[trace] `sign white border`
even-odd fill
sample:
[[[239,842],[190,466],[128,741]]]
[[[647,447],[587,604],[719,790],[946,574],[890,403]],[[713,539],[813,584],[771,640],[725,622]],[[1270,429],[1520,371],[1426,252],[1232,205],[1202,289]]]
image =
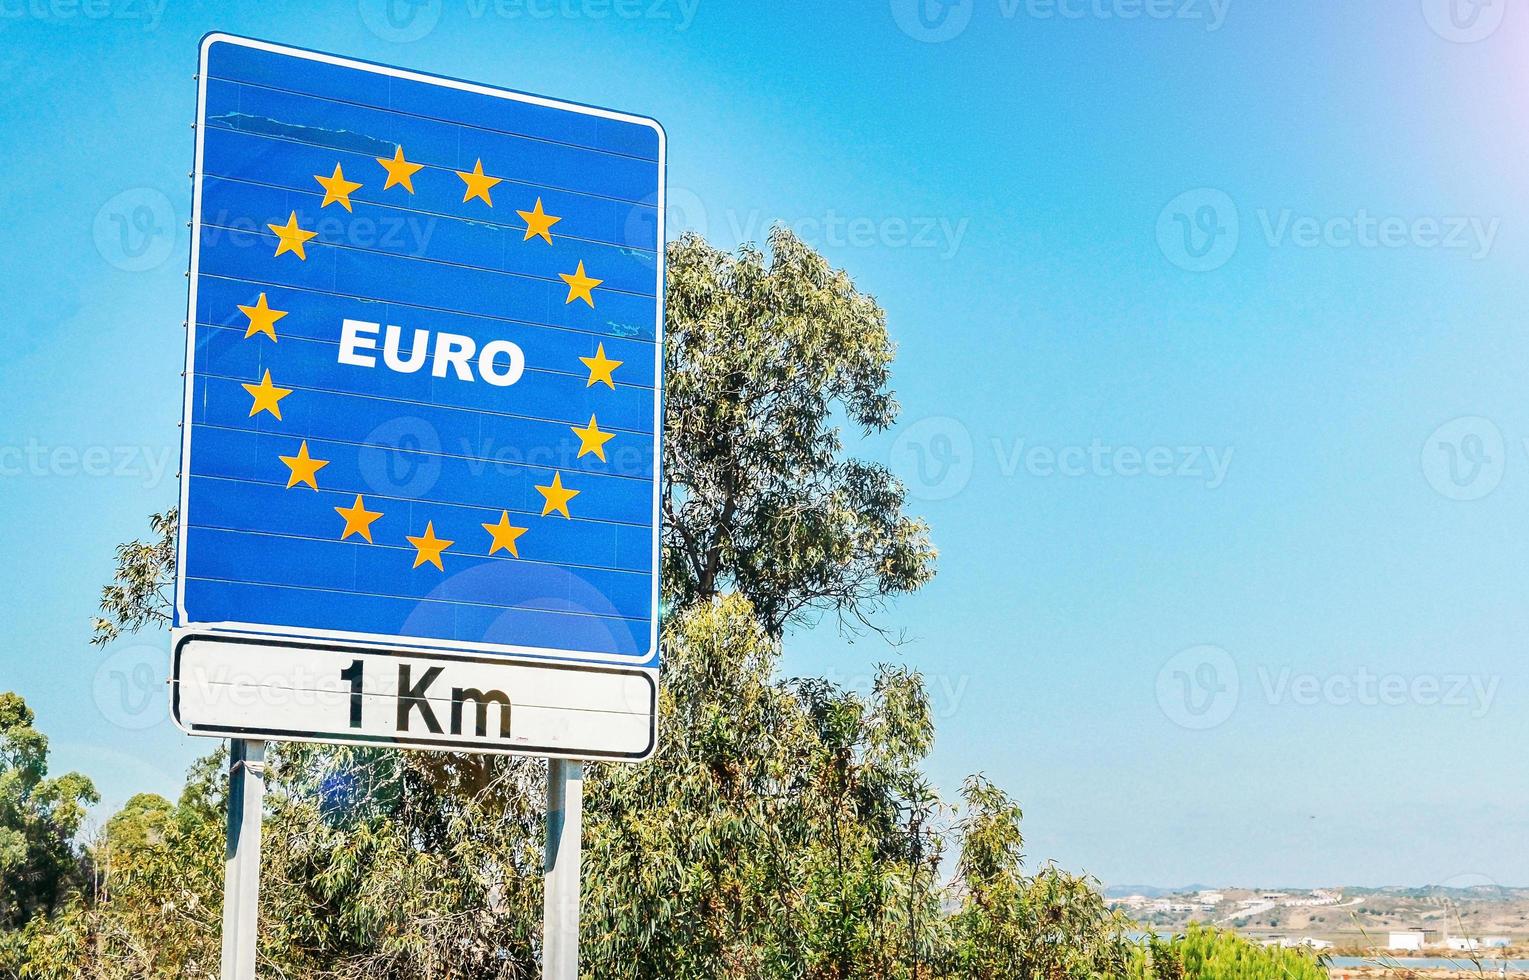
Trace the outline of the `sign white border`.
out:
[[[487,754],[633,762],[649,759],[657,747],[657,670],[646,668],[462,655],[428,651],[321,643],[192,630],[175,630],[172,635],[171,690],[171,715],[176,726],[189,735],[198,736],[290,741]],[[249,645],[253,652],[274,647],[402,663],[410,661],[433,666],[480,667],[509,674],[527,670],[540,674],[567,671],[575,682],[592,674],[618,675],[640,679],[646,686],[647,745],[638,752],[622,752],[599,746],[505,743],[493,738],[426,733],[386,735],[337,727],[331,731],[302,727],[262,727],[210,720],[188,721],[183,715],[183,692],[187,686],[206,685],[207,679],[185,678],[183,671],[187,648],[196,644],[216,646]],[[334,696],[335,692],[312,687],[287,689],[284,695]],[[230,692],[230,697],[251,696],[261,684],[252,683]],[[257,675],[262,668],[258,657],[248,665]],[[212,701],[199,706],[199,713],[213,712]],[[634,720],[644,712],[621,712]],[[381,691],[370,691],[367,698],[382,697]],[[604,732],[593,739],[610,743]],[[518,700],[515,692],[509,692],[512,704]],[[575,711],[572,707],[552,708],[561,711]]]
[[[179,627],[253,634],[263,637],[298,638],[383,644],[393,648],[496,653],[587,663],[650,664],[658,655],[659,610],[661,481],[663,420],[663,347],[665,288],[666,133],[655,119],[593,107],[222,33],[206,34],[200,46],[191,227],[191,246],[187,313],[176,588],[175,601]],[[656,228],[656,287],[654,429],[651,610],[648,651],[637,656],[502,644],[456,641],[245,623],[204,623],[191,620],[184,603],[184,558],[187,540],[189,484],[187,469],[190,460],[197,326],[197,291],[199,272],[208,52],[216,43],[226,43],[539,106],[580,113],[650,127],[658,138],[658,178]]]

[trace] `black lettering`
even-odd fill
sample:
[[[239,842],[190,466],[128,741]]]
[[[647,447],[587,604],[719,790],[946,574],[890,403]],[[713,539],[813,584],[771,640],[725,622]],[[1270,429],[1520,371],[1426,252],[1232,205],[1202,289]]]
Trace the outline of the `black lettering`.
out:
[[[465,702],[473,701],[476,709],[476,736],[487,737],[488,713],[490,704],[500,705],[499,737],[509,739],[511,730],[511,705],[508,696],[498,690],[482,691],[475,689],[452,688],[451,728],[453,736],[462,734],[462,724]]]
[[[417,684],[411,684],[411,666],[400,664],[399,671],[397,721],[396,728],[401,732],[409,732],[409,714],[411,710],[418,709],[422,720],[431,733],[438,734],[442,733],[442,729],[429,703],[424,696],[426,690],[438,677],[443,671],[443,667],[433,667],[428,669]]]

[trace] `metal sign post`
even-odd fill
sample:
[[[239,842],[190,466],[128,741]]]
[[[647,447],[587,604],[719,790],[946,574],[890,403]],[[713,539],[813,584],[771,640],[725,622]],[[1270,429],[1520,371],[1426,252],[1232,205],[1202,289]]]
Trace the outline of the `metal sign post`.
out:
[[[550,759],[548,773],[547,796],[543,955],[543,980],[579,980],[580,864],[582,837],[583,764],[577,761]]]
[[[255,979],[261,840],[261,823],[265,785],[265,742],[256,740],[232,739],[230,743],[225,882],[222,939],[221,980],[251,980]]]

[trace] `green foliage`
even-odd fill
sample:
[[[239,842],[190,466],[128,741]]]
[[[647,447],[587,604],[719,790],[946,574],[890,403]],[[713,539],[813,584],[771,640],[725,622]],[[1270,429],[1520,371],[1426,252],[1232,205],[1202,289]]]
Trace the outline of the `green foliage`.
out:
[[[968,780],[958,805],[944,804],[921,772],[935,733],[922,677],[907,668],[882,667],[870,692],[777,675],[784,628],[822,612],[865,626],[882,601],[927,582],[935,559],[924,524],[903,514],[904,490],[884,468],[845,457],[834,417],[870,433],[892,425],[896,407],[888,386],[892,349],[881,308],[788,231],[773,232],[768,259],[751,246],[732,257],[691,236],[670,246],[664,553],[665,657],[658,755],[647,764],[586,766],[584,970],[603,978],[838,980],[1119,977],[1148,963],[1124,943],[1125,922],[1107,909],[1094,883],[1048,866],[1024,873],[1018,806],[984,779]],[[313,978],[508,980],[538,975],[544,763],[535,760],[285,744],[270,749],[259,948],[262,975]],[[179,802],[135,796],[73,869],[95,868],[93,883],[0,937],[30,979],[206,978],[216,975],[223,851],[224,755],[216,752],[197,765]],[[168,621],[176,513],[153,517],[154,539],[120,546],[115,581],[103,591],[95,642]],[[55,828],[66,843],[78,819]],[[949,881],[946,854],[960,854]]]
[[[91,781],[76,772],[48,778],[48,741],[34,726],[35,716],[20,695],[0,692],[0,975],[14,968],[15,933],[57,911],[82,886],[87,869],[72,844],[89,807],[99,800]]]
[[[134,633],[145,627],[168,627],[176,558],[177,507],[163,513],[150,516],[150,526],[153,536],[149,541],[133,541],[118,545],[116,551],[117,569],[112,583],[103,587],[98,616],[92,619],[92,643],[100,646],[115,641],[123,632]]]
[[[1233,933],[1191,923],[1186,934],[1165,940],[1153,937],[1146,947],[1134,951],[1127,976],[1132,980],[1328,980],[1329,972],[1318,957],[1304,950],[1260,946]]]
[[[1131,923],[1107,907],[1095,882],[1068,874],[1048,864],[1033,877],[1022,874],[1021,808],[1006,794],[981,776],[972,776],[962,787],[965,815],[958,828],[962,845],[956,885],[962,900],[953,918],[953,976],[996,980],[1015,977],[1082,978],[1120,975],[1131,953],[1123,935]]]
[[[123,980],[141,977],[211,978],[217,976],[223,858],[224,753],[219,749],[193,767],[180,800],[176,805],[154,794],[136,794],[109,820],[88,853],[94,873],[93,889],[76,899],[44,928],[34,928],[26,935],[26,963],[19,976],[44,980],[86,977],[95,980]]]
[[[914,960],[929,961],[939,920],[937,876],[941,843],[905,819],[933,795],[914,766],[928,746],[933,727],[917,675],[884,670],[869,701],[821,682],[773,682],[778,647],[742,596],[727,596],[691,609],[669,633],[669,670],[662,695],[664,743],[653,764],[638,767],[600,766],[592,784],[593,816],[589,827],[588,966],[596,976],[696,978],[910,976]]]
[[[748,598],[767,631],[777,636],[786,625],[826,610],[851,623],[869,625],[868,615],[887,597],[915,589],[932,577],[935,554],[923,523],[903,515],[904,489],[883,466],[843,457],[841,435],[829,420],[836,411],[865,432],[885,430],[896,418],[896,403],[888,387],[893,349],[880,306],[856,290],[850,278],[782,227],[771,232],[769,258],[751,245],[730,256],[691,234],[669,246],[666,339],[666,400],[663,576],[666,593],[678,609],[732,590]]]

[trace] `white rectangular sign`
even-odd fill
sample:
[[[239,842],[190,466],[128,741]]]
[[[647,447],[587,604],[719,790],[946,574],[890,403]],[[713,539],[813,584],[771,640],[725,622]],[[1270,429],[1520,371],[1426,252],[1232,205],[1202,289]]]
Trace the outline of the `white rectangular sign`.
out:
[[[656,672],[638,668],[581,666],[356,646],[301,644],[254,637],[178,632],[173,646],[172,699],[174,721],[189,734],[261,739],[278,739],[581,758],[635,760],[650,756],[655,742]]]

